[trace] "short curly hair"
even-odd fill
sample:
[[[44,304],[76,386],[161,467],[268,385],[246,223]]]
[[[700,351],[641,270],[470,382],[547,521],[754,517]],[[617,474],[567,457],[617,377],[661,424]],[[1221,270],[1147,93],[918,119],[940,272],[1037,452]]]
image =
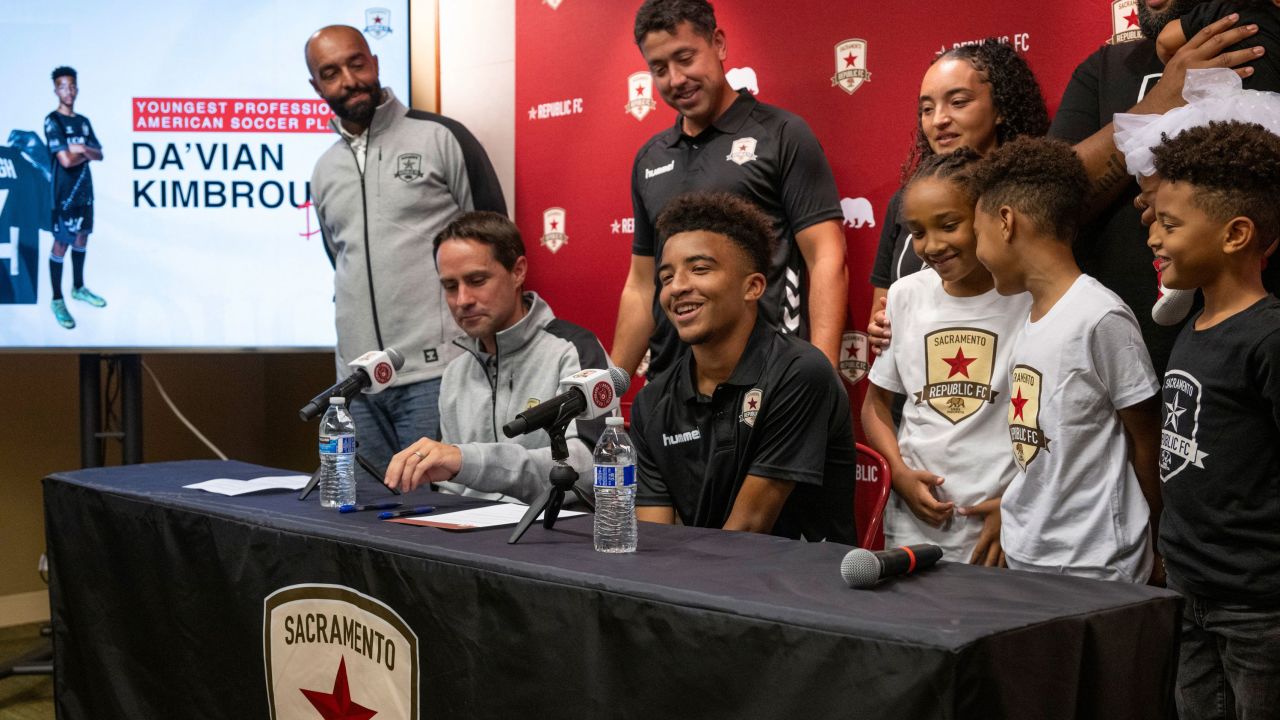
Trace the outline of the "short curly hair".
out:
[[[637,11],[634,28],[634,38],[637,45],[642,45],[645,37],[651,32],[667,32],[674,35],[680,22],[689,22],[696,33],[710,40],[717,28],[713,6],[706,0],[646,0]]]
[[[73,82],[77,80],[77,73],[75,69],[69,66],[58,66],[51,72],[51,79],[56,85],[58,78],[69,76]]]
[[[974,197],[969,174],[977,162],[981,160],[981,155],[971,148],[966,146],[945,154],[934,154],[922,160],[905,187],[909,187],[917,181],[927,178],[938,178],[955,182],[969,197]]]
[[[1020,136],[1044,136],[1049,130],[1049,117],[1040,86],[1025,59],[1008,44],[995,38],[987,38],[976,44],[966,45],[939,54],[930,66],[944,59],[960,59],[969,63],[991,87],[993,108],[1003,121],[996,126],[997,146]],[[903,169],[904,182],[914,174],[915,170],[924,159],[936,154],[928,143],[918,116],[914,144]]]
[[[767,273],[774,243],[774,235],[770,219],[757,206],[738,196],[726,193],[694,192],[681,195],[670,201],[657,220],[656,227],[660,241],[664,243],[672,236],[684,232],[705,231],[723,235],[742,250],[752,272]]]
[[[995,209],[1007,205],[1031,218],[1038,229],[1068,243],[1074,242],[1080,223],[1081,211],[1090,190],[1090,182],[1083,165],[1071,146],[1059,140],[1022,136],[1004,144],[972,167],[967,176],[974,195],[978,202],[978,211],[991,213]]]
[[[1171,139],[1164,135],[1162,144],[1152,149],[1157,172],[1164,181],[1184,182],[1195,187],[1193,203],[1217,222],[1225,222],[1233,217],[1244,216],[1253,221],[1264,249],[1280,238],[1280,207],[1275,194],[1280,186],[1280,137],[1258,124],[1235,121],[1212,121],[1208,125],[1189,128]]]

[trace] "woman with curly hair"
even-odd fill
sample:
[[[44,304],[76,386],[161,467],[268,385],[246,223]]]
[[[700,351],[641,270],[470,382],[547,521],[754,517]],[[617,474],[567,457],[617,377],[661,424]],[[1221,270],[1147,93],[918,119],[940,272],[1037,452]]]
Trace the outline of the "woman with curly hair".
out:
[[[939,55],[927,70],[921,83],[916,139],[904,168],[904,179],[911,177],[922,160],[934,155],[950,153],[961,147],[970,147],[982,156],[1016,136],[1045,136],[1049,126],[1049,118],[1039,85],[1025,61],[1012,47],[993,38],[988,38],[976,44],[959,47]],[[912,251],[911,234],[901,217],[902,189],[892,197],[882,219],[881,236],[871,276],[873,288],[872,315],[867,327],[873,349],[877,354],[887,341],[888,323],[883,320],[888,287],[895,281],[920,269],[922,260]]]

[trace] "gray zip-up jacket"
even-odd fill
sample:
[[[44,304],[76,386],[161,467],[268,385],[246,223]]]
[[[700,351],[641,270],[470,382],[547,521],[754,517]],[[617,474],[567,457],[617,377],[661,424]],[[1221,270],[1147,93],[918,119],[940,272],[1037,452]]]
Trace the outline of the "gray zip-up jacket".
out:
[[[584,368],[604,369],[610,366],[600,341],[589,330],[555,317],[548,305],[534,292],[524,292],[528,313],[515,325],[496,334],[496,354],[484,353],[477,339],[463,338],[455,343],[466,352],[449,363],[444,375],[439,402],[442,442],[459,446],[463,455],[461,469],[452,482],[438,483],[439,489],[465,495],[532,503],[548,485],[552,464],[549,435],[541,430],[509,439],[501,434],[501,428],[519,413],[556,395],[562,379]],[[566,433],[570,465],[579,472],[578,487],[591,493],[593,446],[604,428],[604,418],[576,421],[570,424]]]
[[[326,249],[335,268],[336,362],[339,376],[350,374],[346,364],[367,351],[395,347],[405,356],[405,366],[396,374],[395,386],[441,377],[449,360],[458,354],[450,342],[461,334],[445,304],[433,259],[432,244],[435,235],[460,212],[475,209],[507,213],[495,172],[479,142],[461,124],[439,115],[408,109],[387,89],[367,131],[367,147],[363,173],[347,140],[342,137],[317,160],[310,188]]]

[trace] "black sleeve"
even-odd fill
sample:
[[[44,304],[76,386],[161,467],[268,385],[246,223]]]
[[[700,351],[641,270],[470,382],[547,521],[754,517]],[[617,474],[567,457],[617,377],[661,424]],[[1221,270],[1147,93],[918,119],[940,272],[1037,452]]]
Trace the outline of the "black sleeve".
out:
[[[794,234],[821,222],[842,218],[839,195],[832,171],[821,146],[813,132],[800,117],[789,117],[781,132],[779,195]]]
[[[495,171],[482,145],[462,123],[442,115],[415,110],[410,110],[408,116],[420,119],[428,119],[439,123],[449,130],[461,147],[474,210],[495,212],[504,215],[508,215],[505,199]]]
[[[674,506],[674,502],[664,481],[647,439],[645,429],[649,416],[647,393],[642,391],[636,397],[632,407],[630,435],[635,448],[637,473],[637,485],[636,504],[642,506]]]
[[[902,231],[901,219],[901,202],[903,190],[901,187],[891,198],[881,219],[881,231],[870,279],[871,285],[876,288],[886,289],[893,283],[893,266],[897,240]]]
[[[1257,346],[1253,364],[1256,370],[1253,374],[1254,386],[1263,399],[1270,405],[1273,422],[1280,428],[1280,329],[1266,335]]]
[[[44,124],[44,132],[47,146],[51,155],[56,155],[57,153],[68,149],[68,145],[62,125],[54,117],[52,112],[46,118]],[[56,156],[52,162],[57,163]]]
[[[803,353],[794,359],[785,370],[780,381],[771,390],[772,397],[762,398],[760,441],[747,473],[775,480],[798,482],[819,485],[823,484],[831,419],[839,412],[849,413],[848,397],[829,362],[816,351]]]
[[[1102,129],[1111,119],[1103,121],[1100,116],[1101,89],[1099,84],[1102,49],[1091,55],[1076,68],[1063,94],[1061,102],[1049,130],[1049,136],[1074,144],[1078,143]]]
[[[647,143],[637,154],[633,163],[633,169],[631,179],[631,193],[634,229],[631,254],[638,256],[652,257],[656,255],[655,231],[648,214],[643,200],[638,191],[637,173],[640,161],[648,147]]]
[[[1226,3],[1216,0],[1212,0],[1193,6],[1179,17],[1184,37],[1188,40],[1213,22],[1229,13],[1230,8],[1226,7]]]

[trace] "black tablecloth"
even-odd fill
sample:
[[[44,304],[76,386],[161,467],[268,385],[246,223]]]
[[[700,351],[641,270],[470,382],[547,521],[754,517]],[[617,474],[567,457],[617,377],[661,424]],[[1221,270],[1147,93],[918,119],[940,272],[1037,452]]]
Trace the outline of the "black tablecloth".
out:
[[[44,481],[59,718],[278,718],[268,689],[264,605],[281,588],[337,586],[391,608],[416,638],[415,703],[405,717],[448,717],[1023,718],[1166,717],[1176,660],[1177,596],[1157,589],[943,563],[923,574],[860,591],[846,589],[837,570],[847,546],[641,523],[639,553],[615,556],[593,552],[590,517],[564,518],[550,532],[535,524],[517,545],[507,545],[510,528],[458,533],[378,521],[373,513],[338,514],[290,493],[224,497],[180,487],[212,477],[246,478],[282,472],[236,462],[194,461],[58,473]],[[402,500],[449,509],[477,505],[468,499],[419,491]],[[361,487],[361,501],[378,500],[378,488]]]

